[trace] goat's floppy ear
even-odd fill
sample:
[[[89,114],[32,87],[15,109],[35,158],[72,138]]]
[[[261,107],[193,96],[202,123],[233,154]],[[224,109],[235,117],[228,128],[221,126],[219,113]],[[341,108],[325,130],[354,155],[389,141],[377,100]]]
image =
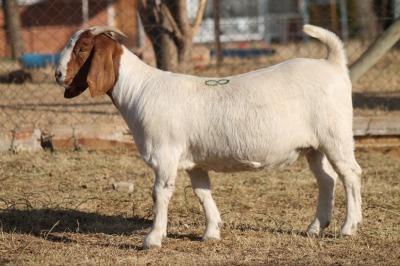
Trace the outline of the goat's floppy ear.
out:
[[[96,44],[94,48],[94,53],[91,64],[89,72],[87,78],[88,87],[92,97],[99,97],[107,93],[113,86],[115,82],[115,75],[112,54],[112,49],[105,47],[100,47],[96,48]]]

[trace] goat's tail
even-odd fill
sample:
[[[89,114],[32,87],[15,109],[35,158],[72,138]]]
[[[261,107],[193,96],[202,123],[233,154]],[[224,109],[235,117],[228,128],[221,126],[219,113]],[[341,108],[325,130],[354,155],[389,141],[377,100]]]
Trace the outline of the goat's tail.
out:
[[[328,52],[326,59],[330,62],[342,68],[347,70],[347,62],[346,55],[343,43],[336,34],[323,28],[307,24],[303,26],[303,30],[306,34],[310,36],[318,39],[326,45]]]

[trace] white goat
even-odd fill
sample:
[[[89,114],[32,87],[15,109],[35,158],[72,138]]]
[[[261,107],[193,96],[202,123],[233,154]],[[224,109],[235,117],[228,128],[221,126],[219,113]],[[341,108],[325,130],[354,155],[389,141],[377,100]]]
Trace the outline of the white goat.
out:
[[[202,239],[219,239],[221,221],[219,212],[211,195],[208,170],[225,172],[271,168],[292,163],[301,155],[306,155],[311,169],[317,180],[319,192],[316,216],[306,231],[310,234],[318,234],[330,224],[334,199],[334,187],[338,174],[343,182],[347,199],[346,218],[341,230],[343,235],[352,235],[362,221],[360,186],[361,169],[354,158],[354,143],[352,135],[352,89],[348,74],[343,44],[335,34],[318,27],[306,25],[303,31],[323,42],[329,51],[326,59],[294,59],[269,68],[223,79],[198,77],[161,71],[145,64],[126,48],[113,39],[111,32],[123,35],[119,30],[111,27],[97,27],[76,32],[62,52],[60,64],[56,68],[56,81],[66,88],[64,96],[70,98],[77,96],[88,87],[93,98],[108,94],[129,126],[142,158],[155,171],[155,181],[153,190],[154,210],[153,226],[144,241],[144,248],[159,247],[167,232],[167,207],[174,190],[177,170],[184,169],[189,174],[194,191],[203,206],[207,225]]]

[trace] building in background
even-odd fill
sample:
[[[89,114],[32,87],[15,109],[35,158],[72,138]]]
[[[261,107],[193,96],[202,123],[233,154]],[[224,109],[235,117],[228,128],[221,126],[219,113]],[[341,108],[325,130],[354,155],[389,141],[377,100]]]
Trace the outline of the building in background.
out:
[[[25,0],[19,0],[19,14],[14,14],[21,16],[22,31],[25,53],[56,53],[60,51],[73,33],[78,29],[85,28],[96,25],[110,25],[118,27],[129,37],[125,41],[128,47],[138,46],[138,19],[135,1],[127,0]],[[10,57],[10,45],[7,40],[6,28],[3,11],[1,9],[0,16],[0,44],[0,57]]]

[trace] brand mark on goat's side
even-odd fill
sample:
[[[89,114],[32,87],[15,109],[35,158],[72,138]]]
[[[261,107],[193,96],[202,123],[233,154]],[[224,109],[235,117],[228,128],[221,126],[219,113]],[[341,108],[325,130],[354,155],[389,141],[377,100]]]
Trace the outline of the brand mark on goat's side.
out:
[[[229,83],[229,80],[227,79],[220,79],[218,80],[207,80],[206,79],[205,84],[209,86],[224,85]]]

